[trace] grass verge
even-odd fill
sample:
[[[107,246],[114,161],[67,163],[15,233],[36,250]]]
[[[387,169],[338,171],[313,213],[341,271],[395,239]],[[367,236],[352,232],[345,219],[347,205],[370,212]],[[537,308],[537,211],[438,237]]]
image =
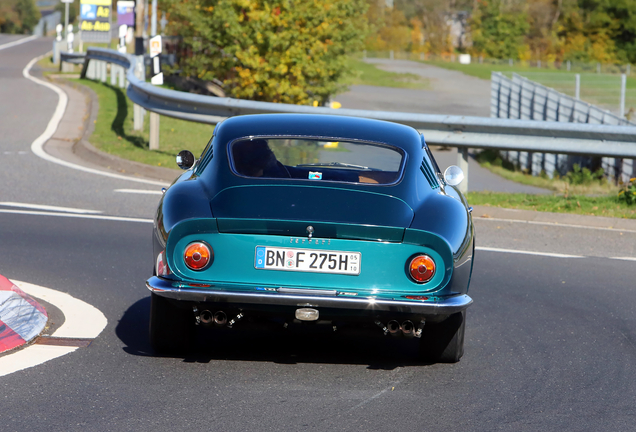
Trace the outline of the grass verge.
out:
[[[197,156],[202,152],[212,135],[214,126],[180,120],[162,116],[160,122],[160,150],[152,151],[148,150],[149,130],[149,116],[145,115],[143,131],[133,131],[133,103],[127,98],[124,90],[107,84],[88,80],[72,79],[71,82],[87,86],[95,92],[99,101],[99,107],[95,124],[95,129],[89,140],[91,144],[102,151],[125,159],[156,166],[162,166],[170,168],[177,168],[175,161],[176,154],[183,149],[187,149]]]
[[[357,59],[350,59],[350,65],[353,72],[353,77],[346,81],[347,85],[368,85],[397,88],[420,89],[428,89],[430,86],[430,81],[415,74],[407,73],[398,73],[385,71],[378,68],[374,65]]]
[[[572,182],[566,177],[560,177],[550,178],[546,176],[533,176],[522,171],[516,170],[512,164],[507,161],[502,160],[498,152],[490,150],[485,150],[477,154],[476,159],[481,166],[502,177],[512,181],[553,191],[558,194],[569,195],[607,195],[616,196],[619,190],[619,187],[603,179],[595,180],[591,175],[589,179],[583,179],[578,182]],[[581,174],[572,173],[571,176],[576,179],[582,177]]]
[[[568,213],[574,214],[636,219],[636,206],[630,206],[617,200],[616,196],[555,195],[538,195],[515,193],[477,192],[468,192],[467,199],[471,205],[478,205],[547,212]]]

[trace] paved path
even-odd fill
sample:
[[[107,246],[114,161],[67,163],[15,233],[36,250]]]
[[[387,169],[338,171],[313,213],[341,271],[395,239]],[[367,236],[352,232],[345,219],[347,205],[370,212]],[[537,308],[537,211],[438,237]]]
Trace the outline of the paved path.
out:
[[[490,81],[469,76],[462,73],[412,61],[402,60],[368,59],[367,62],[375,64],[378,68],[393,72],[412,73],[428,79],[431,85],[431,89],[425,90],[405,89],[360,85],[351,87],[350,91],[337,96],[335,99],[342,103],[344,108],[410,112],[426,114],[445,114],[490,117]]]
[[[490,81],[472,77],[456,71],[452,71],[418,62],[403,60],[367,59],[367,62],[375,64],[378,68],[392,72],[413,73],[429,80],[431,84],[430,90],[418,90],[369,86],[352,86],[350,91],[337,96],[336,100],[342,103],[344,108],[410,112],[428,114],[444,114],[488,117],[490,113]],[[539,194],[546,194],[552,192],[541,188],[519,184],[501,177],[482,167],[471,157],[469,162],[468,191],[482,191],[511,192]],[[432,150],[442,171],[448,166],[457,164],[457,150],[453,148],[442,149],[436,148]]]

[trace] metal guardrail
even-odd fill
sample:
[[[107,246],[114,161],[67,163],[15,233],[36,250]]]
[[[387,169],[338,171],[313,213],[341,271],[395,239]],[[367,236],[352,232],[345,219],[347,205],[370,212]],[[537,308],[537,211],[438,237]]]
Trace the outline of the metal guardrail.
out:
[[[533,120],[557,122],[613,125],[624,126],[636,126],[626,119],[591,104],[572,97],[513,73],[512,79],[499,72],[493,72],[491,76],[491,117],[496,118]],[[572,154],[551,155],[543,153],[531,153],[520,151],[502,152],[502,157],[535,175],[539,175],[543,172],[552,177],[556,171],[561,175],[565,175],[575,164],[592,166],[591,157],[571,157]],[[626,182],[634,173],[634,163],[607,156],[602,158],[602,167],[609,178],[622,178]]]
[[[581,124],[526,120],[500,119],[496,118],[422,114],[410,113],[328,108],[243,100],[193,94],[157,87],[143,81],[135,76],[136,57],[111,50],[96,48],[88,48],[81,77],[85,77],[89,61],[95,60],[116,64],[127,69],[127,95],[136,104],[149,111],[167,116],[201,123],[216,124],[224,118],[237,115],[264,113],[311,113],[363,117],[395,122],[411,126],[422,132],[428,144],[457,147],[461,149],[473,148],[581,155],[589,155],[636,159],[636,126],[624,126]],[[461,151],[466,162],[466,151]]]
[[[589,103],[577,99],[540,84],[514,73],[511,79],[498,72],[493,72],[491,76],[491,117],[496,118],[520,119],[595,124],[636,126],[627,120]]]

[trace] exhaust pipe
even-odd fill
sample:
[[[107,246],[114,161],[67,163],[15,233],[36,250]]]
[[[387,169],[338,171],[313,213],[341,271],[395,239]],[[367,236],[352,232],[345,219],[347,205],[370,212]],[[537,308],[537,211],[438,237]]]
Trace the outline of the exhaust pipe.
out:
[[[211,325],[213,322],[214,318],[212,312],[208,310],[205,310],[200,313],[199,318],[201,323],[205,325]]]
[[[223,311],[219,311],[214,314],[214,323],[217,325],[225,325],[227,322],[227,316]]]
[[[396,320],[392,320],[387,323],[387,328],[390,334],[394,336],[398,334],[400,330],[400,326],[398,322]]]
[[[413,324],[412,321],[408,320],[404,321],[400,327],[401,330],[405,337],[413,337],[415,334],[415,329]]]

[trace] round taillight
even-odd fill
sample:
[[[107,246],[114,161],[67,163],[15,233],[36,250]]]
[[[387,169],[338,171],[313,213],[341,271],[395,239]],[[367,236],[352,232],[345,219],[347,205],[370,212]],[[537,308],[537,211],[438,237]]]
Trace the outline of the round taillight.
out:
[[[415,282],[420,283],[424,283],[430,280],[434,276],[436,268],[434,260],[430,256],[426,255],[419,255],[412,258],[409,264],[409,273],[411,277]]]
[[[213,255],[209,246],[201,242],[190,243],[185,249],[184,254],[184,260],[187,267],[193,270],[201,270],[207,267],[213,259]]]

